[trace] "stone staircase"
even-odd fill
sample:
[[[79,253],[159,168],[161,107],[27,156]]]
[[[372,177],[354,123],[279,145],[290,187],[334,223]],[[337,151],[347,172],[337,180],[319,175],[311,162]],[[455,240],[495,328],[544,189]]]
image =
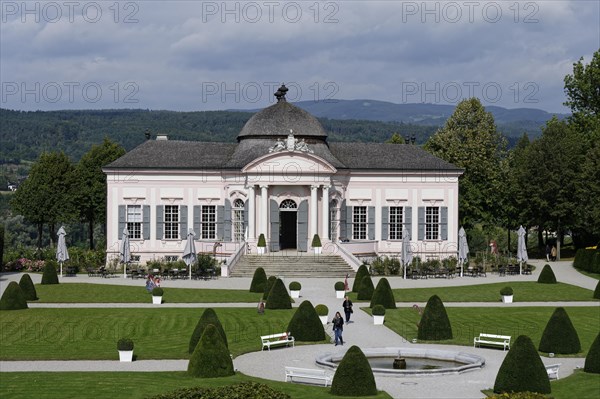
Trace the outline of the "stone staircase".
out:
[[[237,263],[230,275],[232,277],[252,277],[257,267],[264,267],[267,276],[274,276],[312,278],[321,278],[326,277],[343,279],[348,273],[349,277],[355,277],[355,272],[340,256],[334,255],[315,255],[311,253],[297,252],[274,252],[263,255],[243,255]]]

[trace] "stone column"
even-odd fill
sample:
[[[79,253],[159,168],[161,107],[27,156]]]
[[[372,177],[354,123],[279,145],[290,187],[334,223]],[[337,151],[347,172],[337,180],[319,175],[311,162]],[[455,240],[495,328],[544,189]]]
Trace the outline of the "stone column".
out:
[[[255,240],[255,214],[256,210],[255,203],[255,189],[253,185],[248,187],[248,240]]]
[[[263,233],[267,239],[268,235],[267,233],[268,229],[268,185],[261,185],[261,219],[259,224],[260,228],[259,234]]]
[[[330,186],[326,186],[324,185],[322,189],[322,227],[321,240],[329,240],[329,223],[330,225],[329,216],[329,190]]]
[[[311,186],[310,209],[310,223],[309,238],[309,242],[311,241],[314,235],[318,233],[317,222],[317,217],[318,213],[317,210],[318,206],[317,199],[317,191],[319,186],[315,185]]]

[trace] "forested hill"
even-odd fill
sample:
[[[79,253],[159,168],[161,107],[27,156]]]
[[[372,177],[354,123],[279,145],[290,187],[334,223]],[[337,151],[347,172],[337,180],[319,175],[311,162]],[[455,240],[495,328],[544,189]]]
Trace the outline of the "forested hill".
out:
[[[145,141],[145,132],[149,131],[153,136],[157,134],[166,134],[172,139],[203,141],[234,142],[237,135],[252,114],[247,112],[215,111],[189,112],[135,110],[85,110],[39,111],[31,112],[0,109],[0,163],[18,164],[21,160],[34,161],[42,151],[63,151],[75,162],[95,144],[101,143],[105,136],[122,145],[127,151]],[[330,141],[385,142],[395,131],[405,136],[415,135],[418,143],[422,143],[438,129],[434,126],[420,126],[395,122],[362,121],[352,120],[336,120],[321,118],[320,121],[328,133]]]

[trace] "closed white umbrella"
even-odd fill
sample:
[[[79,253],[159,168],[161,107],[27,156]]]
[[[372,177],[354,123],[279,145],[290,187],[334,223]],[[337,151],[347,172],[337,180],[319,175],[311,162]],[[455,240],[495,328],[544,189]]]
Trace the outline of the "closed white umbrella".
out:
[[[518,233],[518,239],[517,258],[518,262],[519,260],[520,270],[520,274],[522,274],[522,263],[528,261],[528,257],[525,239],[526,232],[522,225],[521,225],[517,233]]]
[[[56,258],[60,265],[60,276],[62,277],[63,273],[62,271],[63,267],[63,263],[68,260],[69,260],[69,256],[65,238],[66,232],[62,225],[57,232],[58,238],[56,254]]]
[[[193,229],[189,229],[189,230],[182,258],[189,269],[189,278],[191,281],[192,275],[192,266],[195,262],[197,257],[196,252],[194,239],[195,235]]]
[[[464,264],[468,259],[469,248],[468,245],[466,233],[462,226],[459,231],[458,254],[458,260],[461,266],[461,273],[460,275],[462,278],[464,269]]]
[[[131,259],[130,243],[128,230],[126,226],[122,233],[122,241],[120,251],[120,261],[124,266],[124,278],[126,278],[126,268]]]
[[[403,230],[401,261],[404,271],[404,279],[406,279],[406,272],[407,266],[411,263],[413,258],[412,251],[410,245],[410,238],[409,233],[405,230]]]

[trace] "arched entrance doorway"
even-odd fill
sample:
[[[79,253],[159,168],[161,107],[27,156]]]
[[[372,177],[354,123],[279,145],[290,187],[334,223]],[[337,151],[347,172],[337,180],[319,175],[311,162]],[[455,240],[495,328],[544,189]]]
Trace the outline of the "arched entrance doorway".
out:
[[[283,200],[279,207],[279,243],[281,249],[296,248],[297,246],[297,206],[296,202],[290,199]]]

